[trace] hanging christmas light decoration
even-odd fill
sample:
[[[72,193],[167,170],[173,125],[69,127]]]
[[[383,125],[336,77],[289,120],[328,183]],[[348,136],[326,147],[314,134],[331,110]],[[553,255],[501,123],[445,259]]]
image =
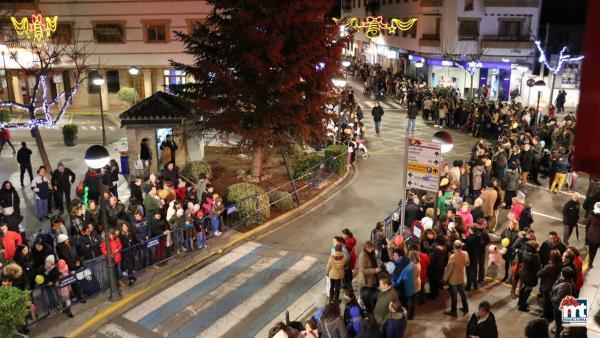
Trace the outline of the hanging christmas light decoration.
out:
[[[401,20],[393,17],[389,22],[385,21],[382,16],[370,16],[362,20],[357,17],[340,19],[334,19],[336,24],[340,25],[343,30],[348,29],[354,29],[356,32],[362,29],[366,29],[365,35],[370,39],[374,39],[382,35],[382,31],[386,31],[390,34],[395,34],[397,30],[403,31],[410,30],[418,19],[416,18],[412,18],[406,21]]]
[[[565,54],[567,51],[567,46],[563,47],[559,54],[559,59],[556,67],[552,67],[549,62],[545,55],[545,53],[541,46],[541,42],[536,39],[535,44],[537,48],[540,53],[539,62],[543,62],[548,69],[555,75],[559,73],[562,68],[564,62],[577,61],[583,60],[584,56],[576,56],[572,57],[570,54]]]
[[[42,91],[42,96],[43,98],[41,103],[36,103],[34,98],[32,97],[28,105],[12,102],[6,102],[0,101],[0,108],[12,107],[33,115],[28,122],[4,122],[0,123],[0,128],[13,128],[30,129],[36,127],[43,127],[52,128],[56,127],[72,103],[72,98],[77,92],[80,86],[79,81],[76,81],[77,84],[69,91],[64,91],[53,100],[49,101],[47,98],[48,89],[45,75],[40,75],[39,81]],[[51,112],[51,108],[57,105],[63,98],[65,101],[63,105],[58,112],[55,118],[52,118]],[[36,118],[34,117],[40,109],[43,112],[44,118]]]
[[[31,21],[26,17],[19,19],[13,16],[10,18],[15,30],[19,36],[24,36],[26,39],[31,40],[38,44],[43,44],[45,38],[49,37],[56,31],[58,18],[57,16],[51,17],[43,17],[42,14],[35,14],[31,16]]]

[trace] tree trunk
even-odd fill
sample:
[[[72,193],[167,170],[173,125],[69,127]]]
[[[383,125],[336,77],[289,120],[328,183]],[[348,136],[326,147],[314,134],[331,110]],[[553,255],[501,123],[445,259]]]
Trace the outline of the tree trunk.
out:
[[[36,126],[31,129],[31,133],[35,140],[41,158],[44,166],[46,167],[46,171],[49,175],[52,171],[52,167],[47,154],[39,128],[39,127]]]
[[[259,179],[262,175],[265,151],[265,146],[261,144],[257,144],[259,145],[255,145],[253,149],[252,160],[251,175],[254,177],[259,177]]]

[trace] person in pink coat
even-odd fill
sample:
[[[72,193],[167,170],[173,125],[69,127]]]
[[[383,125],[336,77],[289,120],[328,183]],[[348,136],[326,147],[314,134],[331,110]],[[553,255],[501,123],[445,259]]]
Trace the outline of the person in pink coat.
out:
[[[461,205],[461,206],[457,212],[457,215],[461,217],[466,227],[467,231],[474,222],[473,216],[471,214],[468,203],[464,202]]]

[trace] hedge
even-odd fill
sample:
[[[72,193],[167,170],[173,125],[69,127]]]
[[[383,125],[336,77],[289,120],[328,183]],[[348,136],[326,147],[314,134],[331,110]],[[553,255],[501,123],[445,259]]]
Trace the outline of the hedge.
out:
[[[0,337],[12,337],[16,332],[16,328],[19,326],[25,325],[27,316],[30,312],[29,305],[30,300],[29,291],[23,291],[15,287],[9,286],[0,286],[0,313],[2,313],[0,324]]]
[[[329,172],[334,173],[340,176],[343,175],[347,162],[347,154],[348,148],[343,145],[330,145],[324,149],[325,154],[325,158],[327,161],[327,168]],[[335,156],[338,158],[332,160]],[[338,157],[337,156],[339,155],[343,155]]]
[[[183,167],[181,171],[182,175],[194,183],[197,182],[199,175],[203,172],[209,179],[212,175],[212,170],[210,164],[204,161],[192,161],[186,163]]]
[[[263,194],[266,192],[258,185],[250,183],[237,183],[228,187],[225,194],[225,198],[228,203],[236,203],[237,213],[240,219],[246,224],[250,224],[261,223],[269,219],[270,215],[269,196]],[[257,207],[255,198],[246,198],[254,195],[263,197],[259,197],[259,204],[260,212],[256,212]]]
[[[308,179],[310,177],[302,177],[310,172],[313,168],[323,161],[323,157],[315,153],[311,154],[304,154],[297,157],[292,163],[291,168],[293,175],[294,179],[301,177],[304,179]]]
[[[291,194],[287,192],[283,191],[276,191],[269,194],[269,198],[270,202],[275,208],[279,210],[286,211],[292,209],[294,205],[293,199]]]

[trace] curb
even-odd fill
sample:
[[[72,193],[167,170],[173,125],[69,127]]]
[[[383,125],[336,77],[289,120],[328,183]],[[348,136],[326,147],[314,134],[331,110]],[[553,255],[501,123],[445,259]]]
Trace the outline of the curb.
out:
[[[217,248],[211,249],[209,255],[187,265],[176,271],[171,273],[147,286],[124,297],[120,300],[112,304],[97,314],[91,317],[88,321],[71,332],[67,337],[78,337],[98,326],[109,317],[127,305],[135,299],[144,295],[152,290],[155,290],[157,285],[164,285],[166,281],[192,268],[217,255],[223,254],[225,250],[248,238],[270,229],[272,227],[284,223],[291,218],[311,207],[320,199],[316,197],[328,194],[346,180],[350,175],[350,170],[354,176],[355,169],[349,169],[343,176],[310,200],[297,208],[285,214],[271,220],[249,231]]]

